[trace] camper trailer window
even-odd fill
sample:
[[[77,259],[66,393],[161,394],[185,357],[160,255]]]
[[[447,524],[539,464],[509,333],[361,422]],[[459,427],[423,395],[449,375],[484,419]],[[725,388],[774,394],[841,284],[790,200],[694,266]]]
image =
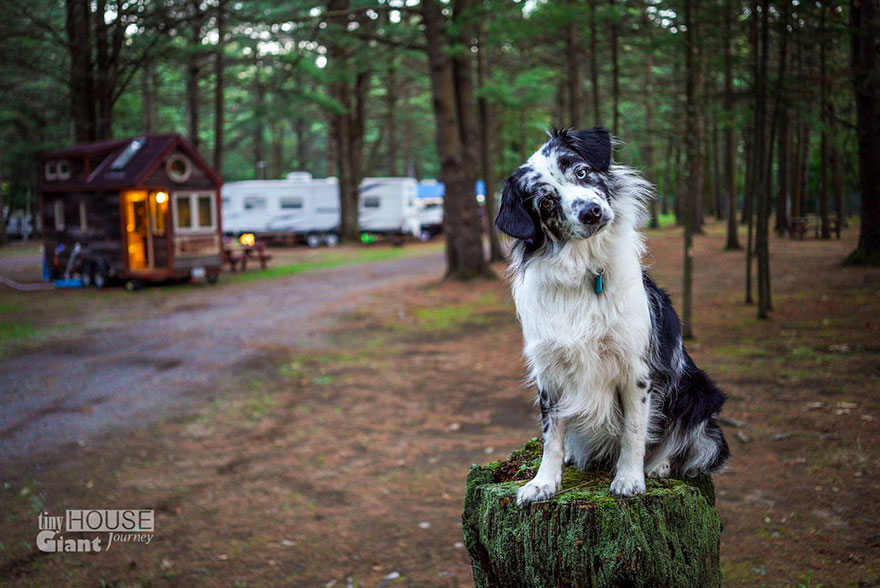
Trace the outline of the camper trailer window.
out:
[[[244,200],[244,207],[246,210],[261,209],[266,209],[266,200],[264,197],[252,196],[246,196]]]
[[[210,195],[200,195],[198,198],[198,227],[212,227],[213,225],[211,197]]]
[[[301,198],[297,197],[281,197],[280,204],[282,209],[303,209],[303,202]]]
[[[365,196],[363,202],[364,208],[380,208],[380,196]]]
[[[176,218],[176,225],[178,228],[185,229],[191,228],[192,224],[191,202],[189,193],[184,195],[179,195],[175,198]]]
[[[87,206],[85,200],[79,200],[79,219],[80,229],[83,231],[87,230],[88,226],[87,219]]]
[[[61,200],[55,200],[54,203],[54,220],[55,230],[60,232],[65,230],[65,217],[64,202]]]

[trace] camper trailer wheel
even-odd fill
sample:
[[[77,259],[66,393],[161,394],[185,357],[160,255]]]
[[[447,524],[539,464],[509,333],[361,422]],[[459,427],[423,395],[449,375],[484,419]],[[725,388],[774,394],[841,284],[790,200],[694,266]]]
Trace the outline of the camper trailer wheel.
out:
[[[425,229],[423,229],[420,233],[418,238],[422,242],[426,242],[430,241],[433,235],[432,234],[429,230]]]
[[[306,237],[306,244],[311,248],[315,248],[321,245],[322,240],[320,235],[316,234],[311,234]]]
[[[338,245],[339,241],[339,236],[335,233],[328,233],[324,235],[324,243],[329,247],[334,247]]]

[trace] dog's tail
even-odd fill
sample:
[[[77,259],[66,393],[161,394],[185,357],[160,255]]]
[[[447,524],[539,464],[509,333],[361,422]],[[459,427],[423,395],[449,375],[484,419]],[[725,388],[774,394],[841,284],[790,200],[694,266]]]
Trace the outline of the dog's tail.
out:
[[[677,456],[673,468],[687,475],[694,475],[700,472],[714,473],[723,469],[730,456],[729,447],[722,431],[716,420],[726,399],[725,395],[693,361],[685,352],[685,368],[680,378],[677,393],[671,395],[664,409],[665,416],[673,426]]]

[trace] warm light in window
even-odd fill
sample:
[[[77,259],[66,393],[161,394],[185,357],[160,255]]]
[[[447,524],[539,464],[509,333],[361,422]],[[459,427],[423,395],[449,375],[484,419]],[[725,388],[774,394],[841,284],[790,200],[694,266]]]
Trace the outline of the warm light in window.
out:
[[[255,243],[255,238],[254,234],[250,233],[245,233],[240,236],[239,240],[242,245],[247,246],[253,246]]]
[[[156,202],[161,204],[167,201],[168,197],[167,193],[163,192],[158,192],[156,195]]]

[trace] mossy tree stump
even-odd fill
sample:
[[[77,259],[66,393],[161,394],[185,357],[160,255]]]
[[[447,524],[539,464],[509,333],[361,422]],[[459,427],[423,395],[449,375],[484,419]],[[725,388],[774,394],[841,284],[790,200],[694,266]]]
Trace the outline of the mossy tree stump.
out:
[[[673,587],[713,587],[721,585],[719,547],[722,524],[714,505],[714,487],[709,476],[704,475],[689,479],[648,480],[646,494],[631,498],[617,498],[609,493],[611,478],[607,472],[584,473],[574,468],[565,468],[561,492],[551,500],[520,508],[516,503],[517,489],[537,471],[542,449],[539,441],[532,440],[505,461],[472,467],[468,476],[463,521],[464,539],[472,560],[475,583],[477,587]]]

